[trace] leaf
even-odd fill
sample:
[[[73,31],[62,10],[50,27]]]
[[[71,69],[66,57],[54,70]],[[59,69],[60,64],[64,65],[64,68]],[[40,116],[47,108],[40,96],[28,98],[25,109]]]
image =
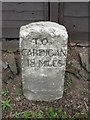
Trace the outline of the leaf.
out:
[[[10,100],[2,100],[1,103],[2,101],[2,105],[3,109],[5,109],[9,107],[10,107]]]
[[[67,113],[65,112],[63,112],[62,118],[67,118]]]
[[[29,116],[29,112],[25,111],[27,112],[24,112],[24,118],[28,118]]]
[[[9,92],[8,90],[3,90],[2,92],[2,96],[7,96]]]
[[[15,118],[18,118],[19,114],[18,112],[15,112]]]
[[[63,113],[61,106],[60,108],[59,106],[58,113],[62,114],[62,111]]]
[[[37,115],[40,119],[41,118],[43,117],[43,112],[41,111],[39,111]]]
[[[57,116],[57,112],[54,111],[53,107],[50,107],[47,115],[48,115],[49,118],[56,118]]]

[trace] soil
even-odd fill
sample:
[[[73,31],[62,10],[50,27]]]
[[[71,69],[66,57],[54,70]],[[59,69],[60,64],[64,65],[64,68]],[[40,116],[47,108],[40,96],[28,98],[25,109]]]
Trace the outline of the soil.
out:
[[[88,105],[89,107],[88,98],[89,92],[88,87],[89,81],[82,80],[78,79],[75,75],[71,73],[71,75],[66,69],[66,76],[65,81],[64,92],[63,97],[57,100],[49,102],[47,102],[41,101],[43,102],[35,101],[31,101],[25,98],[22,93],[21,75],[20,73],[15,76],[13,80],[8,81],[8,83],[2,82],[2,91],[6,89],[9,91],[8,95],[2,97],[3,100],[10,99],[10,108],[5,109],[2,111],[2,115],[3,119],[6,118],[14,118],[15,112],[22,113],[22,114],[26,111],[30,112],[28,111],[36,112],[36,113],[41,110],[42,112],[43,110],[44,116],[43,116],[45,119],[48,109],[51,107],[53,107],[56,112],[60,106],[61,108],[62,106],[63,112],[64,110],[67,114],[68,118],[74,117],[77,118],[88,118]],[[68,52],[67,67],[68,70],[68,61],[72,60],[73,58],[79,60],[77,52],[74,47],[72,48],[70,48]],[[21,118],[24,116],[22,115],[23,116],[18,116]]]

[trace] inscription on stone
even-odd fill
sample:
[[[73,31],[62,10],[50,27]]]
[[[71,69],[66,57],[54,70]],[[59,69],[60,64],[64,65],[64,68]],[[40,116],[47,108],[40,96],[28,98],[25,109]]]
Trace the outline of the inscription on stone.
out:
[[[21,27],[20,32],[20,45],[22,68],[22,74],[23,90],[24,94],[28,99],[33,100],[44,101],[48,101],[58,99],[63,96],[63,90],[65,71],[66,62],[67,50],[67,45],[68,35],[66,30],[65,27],[56,23],[50,22],[35,22],[37,23],[32,23],[28,25],[24,26]]]

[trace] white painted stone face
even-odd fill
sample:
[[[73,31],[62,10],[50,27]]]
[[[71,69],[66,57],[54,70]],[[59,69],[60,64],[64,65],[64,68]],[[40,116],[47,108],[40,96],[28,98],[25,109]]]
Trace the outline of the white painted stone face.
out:
[[[65,27],[56,23],[46,21],[48,22],[39,22],[31,23],[25,26],[22,26],[20,29],[20,50],[21,56],[22,74],[23,92],[25,97],[30,100],[43,101],[49,101],[58,99],[62,97],[63,96],[64,80],[66,63],[67,51],[67,49],[68,35]]]

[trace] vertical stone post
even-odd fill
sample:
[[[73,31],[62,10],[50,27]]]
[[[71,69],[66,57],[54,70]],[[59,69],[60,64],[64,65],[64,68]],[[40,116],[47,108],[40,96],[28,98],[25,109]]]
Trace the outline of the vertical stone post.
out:
[[[20,50],[21,56],[22,74],[23,92],[26,98],[27,98],[30,100],[45,101],[49,101],[58,99],[62,97],[63,93],[64,83],[65,69],[66,65],[67,49],[68,35],[65,27],[56,23],[46,21],[48,22],[39,22],[31,23],[25,26],[22,26],[20,29]]]

